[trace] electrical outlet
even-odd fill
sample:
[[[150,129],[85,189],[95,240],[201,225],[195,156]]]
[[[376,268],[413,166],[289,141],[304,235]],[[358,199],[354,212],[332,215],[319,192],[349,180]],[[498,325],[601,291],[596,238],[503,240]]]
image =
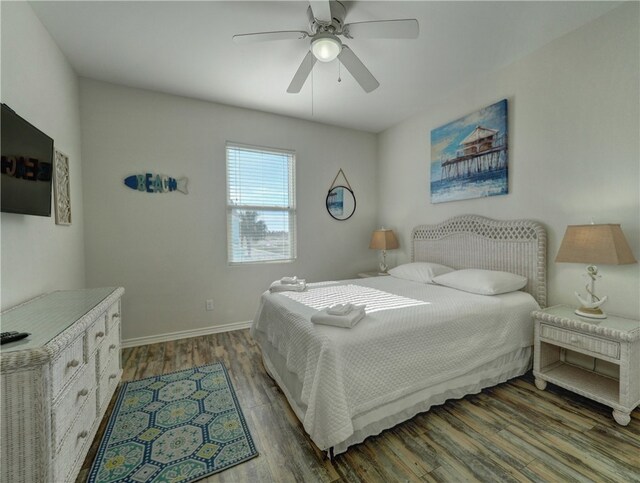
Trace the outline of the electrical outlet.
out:
[[[206,309],[207,311],[211,311],[214,310],[214,303],[213,299],[207,299],[206,302]]]

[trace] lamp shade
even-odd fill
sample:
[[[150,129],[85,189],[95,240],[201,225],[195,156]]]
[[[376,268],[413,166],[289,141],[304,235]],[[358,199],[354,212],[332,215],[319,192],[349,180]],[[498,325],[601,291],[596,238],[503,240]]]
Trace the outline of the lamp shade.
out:
[[[398,241],[393,231],[389,229],[380,229],[374,231],[372,235],[371,240],[369,247],[371,249],[384,250],[395,249],[399,247]]]
[[[571,225],[567,228],[555,261],[560,262],[598,264],[610,264],[615,265],[636,263],[636,261],[619,224],[590,224],[588,225]]]
[[[322,33],[317,35],[312,42],[311,47],[311,51],[318,60],[322,62],[329,62],[334,60],[340,53],[342,49],[342,44],[339,38],[329,33]]]

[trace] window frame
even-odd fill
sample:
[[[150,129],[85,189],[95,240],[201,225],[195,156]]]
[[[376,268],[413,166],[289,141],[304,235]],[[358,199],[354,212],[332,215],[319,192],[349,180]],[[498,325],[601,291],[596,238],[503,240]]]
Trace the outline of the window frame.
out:
[[[270,147],[227,141],[225,145],[226,193],[227,253],[227,265],[232,266],[241,266],[253,264],[268,264],[291,263],[297,260],[297,218],[296,185],[296,154],[294,150]],[[288,178],[291,184],[289,188],[289,207],[277,207],[266,205],[243,205],[231,204],[230,185],[229,149],[249,150],[267,154],[281,154],[289,156],[289,169]],[[256,260],[236,261],[232,260],[233,252],[231,216],[235,210],[248,211],[262,211],[287,212],[289,224],[289,257],[270,260]]]

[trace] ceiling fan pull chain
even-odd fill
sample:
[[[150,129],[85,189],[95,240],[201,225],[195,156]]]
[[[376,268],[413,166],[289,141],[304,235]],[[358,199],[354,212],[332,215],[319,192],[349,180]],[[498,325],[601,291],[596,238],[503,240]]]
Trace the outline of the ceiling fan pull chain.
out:
[[[342,82],[341,81],[341,64],[342,63],[338,62],[338,83]]]
[[[314,71],[312,67],[311,76],[311,112],[312,118],[314,115]]]

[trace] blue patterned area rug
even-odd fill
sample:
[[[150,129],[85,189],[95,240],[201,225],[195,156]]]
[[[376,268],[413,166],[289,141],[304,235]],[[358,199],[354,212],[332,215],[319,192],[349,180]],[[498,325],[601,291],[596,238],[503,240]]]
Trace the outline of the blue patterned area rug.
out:
[[[133,482],[137,483],[192,482],[257,456],[257,452],[226,369],[220,361],[212,364],[150,378],[124,383],[104,434],[87,483]]]

